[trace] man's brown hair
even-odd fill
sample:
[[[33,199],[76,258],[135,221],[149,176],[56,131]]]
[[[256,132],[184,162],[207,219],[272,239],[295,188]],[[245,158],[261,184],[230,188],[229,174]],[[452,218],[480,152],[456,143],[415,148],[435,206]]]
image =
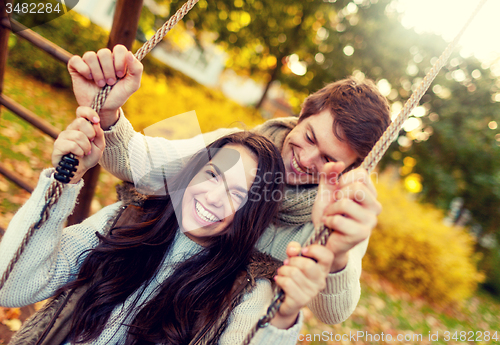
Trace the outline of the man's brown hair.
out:
[[[299,122],[310,116],[318,114],[328,109],[333,117],[333,134],[341,141],[345,142],[358,154],[358,158],[354,164],[346,170],[359,166],[386,129],[390,123],[390,108],[387,100],[378,90],[372,80],[359,81],[351,77],[330,84],[307,97],[303,104],[302,110],[299,118]]]

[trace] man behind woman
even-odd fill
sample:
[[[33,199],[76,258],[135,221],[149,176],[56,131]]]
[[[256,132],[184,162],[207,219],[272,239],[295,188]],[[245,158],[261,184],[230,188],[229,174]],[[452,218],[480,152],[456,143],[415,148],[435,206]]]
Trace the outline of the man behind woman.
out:
[[[280,151],[285,167],[285,199],[275,222],[268,227],[258,244],[258,249],[280,260],[286,259],[286,247],[292,240],[303,244],[314,229],[313,220],[318,224],[321,220],[330,228],[335,230],[325,246],[313,245],[307,249],[320,258],[315,269],[308,272],[311,279],[320,271],[328,274],[325,289],[308,306],[319,319],[326,323],[339,323],[348,318],[355,308],[360,296],[360,286],[361,262],[372,230],[375,226],[382,207],[376,198],[376,192],[370,178],[363,169],[357,168],[390,123],[390,115],[388,103],[370,80],[360,81],[348,78],[328,85],[306,98],[299,117],[282,118],[270,120],[252,130],[270,139]],[[184,153],[199,149],[197,145],[191,145],[185,140],[180,144],[160,138],[152,138],[136,133],[119,108],[139,88],[142,71],[142,66],[125,47],[117,45],[113,50],[103,49],[97,52],[86,52],[83,57],[73,56],[68,65],[76,98],[80,106],[90,105],[99,87],[106,84],[115,85],[99,115],[108,145],[100,162],[105,169],[121,179],[132,182],[143,176],[139,172],[153,159],[155,163],[149,174],[149,180],[141,180],[151,189],[162,187],[164,179],[177,172],[183,164],[169,164],[177,161]],[[322,212],[312,212],[319,184],[319,190],[328,190],[330,196],[316,200]],[[235,129],[221,129],[205,135],[205,142],[209,142]],[[320,181],[320,176],[330,177]]]

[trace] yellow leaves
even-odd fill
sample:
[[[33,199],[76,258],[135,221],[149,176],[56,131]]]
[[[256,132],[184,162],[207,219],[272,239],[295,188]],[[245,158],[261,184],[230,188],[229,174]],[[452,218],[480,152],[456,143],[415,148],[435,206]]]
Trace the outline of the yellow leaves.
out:
[[[413,167],[415,166],[417,162],[415,161],[417,160],[412,157],[408,156],[404,158],[403,162],[405,166]]]
[[[203,8],[201,9],[206,9],[208,6],[208,4],[206,0],[200,0],[198,3],[198,7]]]
[[[234,32],[238,32],[240,29],[249,25],[251,21],[251,16],[248,12],[244,11],[231,11],[229,15],[230,20],[232,21],[227,24],[227,29],[230,31]]]
[[[219,19],[224,20],[226,20],[228,17],[228,15],[226,11],[222,10],[220,10],[218,15],[219,17]]]
[[[404,179],[404,185],[407,191],[411,193],[418,193],[422,191],[422,185],[421,181],[422,179],[420,175],[415,173],[413,173],[409,175]]]
[[[207,132],[223,127],[234,127],[238,122],[243,123],[246,128],[252,128],[264,121],[253,108],[247,108],[229,100],[219,92],[211,90],[199,85],[189,85],[179,78],[166,78],[162,76],[156,77],[144,74],[141,87],[129,100],[124,107],[127,118],[131,121],[135,129],[139,131],[169,117],[195,110],[202,132]],[[178,126],[171,131],[181,134],[190,129]]]
[[[227,29],[232,32],[238,32],[240,28],[240,26],[235,22],[229,22],[227,25]]]
[[[18,331],[20,328],[22,323],[19,319],[19,318],[21,314],[20,308],[1,308],[0,306],[0,323],[1,323],[7,326],[12,331]]]
[[[91,23],[90,19],[82,15],[74,15],[72,14],[74,13],[70,12],[72,16],[72,19],[76,21],[82,26],[87,28],[90,27]]]
[[[4,320],[2,323],[6,325],[11,331],[16,332],[21,328],[22,322],[18,319],[12,319],[10,320]]]
[[[383,206],[383,211],[379,217],[377,228],[373,231],[363,265],[366,270],[380,275],[411,294],[415,296],[419,296],[431,301],[443,304],[462,301],[473,293],[478,283],[483,279],[481,274],[477,270],[475,264],[477,260],[473,252],[474,243],[472,238],[463,228],[444,226],[442,212],[429,205],[422,205],[408,197],[400,183],[389,180],[388,175],[381,175],[377,185],[378,197]]]
[[[168,39],[169,43],[173,44],[179,50],[183,51],[196,44],[193,38],[187,31],[184,24],[181,22],[176,25],[168,34]],[[152,30],[151,36],[156,33]]]
[[[275,66],[277,62],[277,60],[275,56],[273,55],[271,55],[266,58],[267,67],[268,66],[270,68]]]
[[[239,16],[240,23],[242,27],[247,26],[250,24],[251,20],[251,16],[248,12],[242,11],[240,13],[240,18]]]

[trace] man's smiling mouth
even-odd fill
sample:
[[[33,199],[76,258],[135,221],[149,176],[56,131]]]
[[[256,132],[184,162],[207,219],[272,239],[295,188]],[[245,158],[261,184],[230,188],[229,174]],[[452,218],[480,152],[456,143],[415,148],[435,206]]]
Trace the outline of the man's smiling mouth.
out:
[[[296,159],[294,154],[293,153],[291,163],[292,167],[297,173],[302,174],[310,174],[307,171],[302,168],[301,167],[298,163]]]

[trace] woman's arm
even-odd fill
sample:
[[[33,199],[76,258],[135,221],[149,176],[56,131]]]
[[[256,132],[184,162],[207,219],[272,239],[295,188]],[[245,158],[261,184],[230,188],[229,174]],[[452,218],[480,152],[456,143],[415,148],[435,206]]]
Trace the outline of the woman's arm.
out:
[[[5,285],[0,291],[0,305],[10,307],[19,307],[43,300],[53,295],[56,290],[75,277],[85,256],[81,254],[97,245],[98,239],[94,232],[104,230],[104,225],[114,214],[119,205],[115,204],[102,210],[80,224],[64,228],[64,224],[67,218],[72,212],[79,192],[83,185],[82,181],[76,184],[67,184],[57,202],[51,209],[49,218],[34,234],[10,275]],[[29,227],[38,220],[45,202],[44,198],[45,192],[52,181],[54,169],[47,169],[42,172],[37,186],[32,195],[23,207],[14,216],[0,244],[0,272],[3,273],[13,257]]]
[[[97,52],[88,51],[81,57],[75,55],[68,61],[68,69],[72,79],[74,94],[80,106],[89,107],[99,89],[107,84],[114,85],[106,100],[104,105],[99,114],[101,128],[105,130],[106,148],[100,163],[105,169],[122,180],[135,183],[140,189],[151,190],[156,190],[164,185],[164,179],[172,176],[180,170],[185,162],[196,152],[219,137],[234,132],[236,129],[224,129],[197,136],[191,139],[170,141],[160,137],[153,137],[145,136],[135,132],[120,108],[127,100],[140,86],[143,68],[142,64],[123,45],[116,45],[112,51],[108,49],[102,49]],[[157,130],[161,122],[156,125],[155,133],[162,132]]]
[[[274,295],[269,281],[265,279],[257,279],[256,287],[249,293],[244,296],[242,302],[234,309],[229,318],[229,323],[226,329],[222,335],[219,344],[222,345],[228,345],[241,344],[253,327],[254,327],[261,316],[265,315],[267,308],[271,302]],[[302,327],[303,319],[302,313],[299,313],[298,317],[296,316],[294,324],[286,329],[279,329],[271,324],[266,327],[259,330],[255,335],[251,343],[253,345],[266,345],[270,344],[277,345],[291,345],[297,343],[298,336]]]
[[[79,118],[73,121],[56,139],[52,156],[53,165],[57,167],[62,156],[71,153],[78,157],[79,162],[77,170],[69,182],[63,185],[61,194],[49,209],[49,216],[33,234],[5,284],[0,291],[0,304],[8,306],[26,305],[47,298],[68,281],[77,273],[81,262],[80,254],[97,245],[97,238],[94,233],[102,228],[102,221],[106,222],[107,217],[95,218],[64,231],[64,223],[73,210],[77,196],[83,184],[80,177],[98,162],[105,145],[103,134],[97,115],[91,108],[80,107],[77,111]],[[49,187],[54,181],[54,169],[48,169],[42,172],[37,188],[28,201],[17,213],[10,223],[0,245],[0,272],[5,272],[32,225],[37,223],[46,204],[45,195]]]

